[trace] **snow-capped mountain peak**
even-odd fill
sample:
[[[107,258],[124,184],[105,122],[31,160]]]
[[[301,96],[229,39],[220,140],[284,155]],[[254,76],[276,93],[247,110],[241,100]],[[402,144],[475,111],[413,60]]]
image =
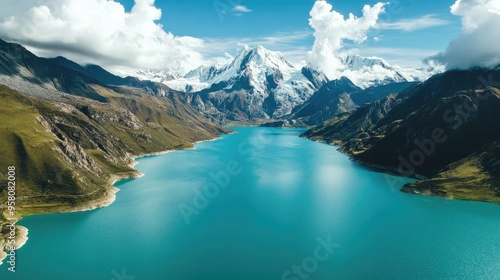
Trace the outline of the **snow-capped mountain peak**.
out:
[[[340,59],[343,70],[338,75],[347,77],[351,80],[358,86],[364,88],[394,83],[405,82],[424,81],[438,72],[438,70],[418,68],[420,69],[410,68],[405,68],[397,66],[393,66],[383,59],[376,57],[365,57],[355,54],[348,54],[341,58]]]
[[[184,78],[189,79],[196,79],[200,81],[201,82],[208,82],[213,79],[220,73],[220,69],[217,66],[213,65],[211,66],[201,66],[187,73]]]
[[[253,64],[260,67],[273,68],[284,70],[295,70],[294,66],[287,61],[280,52],[276,52],[270,51],[259,45],[254,48],[250,48],[246,47],[243,51],[240,52],[237,58],[234,62],[237,64],[240,64],[240,68],[243,67],[248,67]]]
[[[298,70],[291,63],[287,61],[281,53],[268,50],[261,46],[251,48],[245,45],[229,64],[223,65],[201,66],[187,73],[184,77],[173,80],[165,80],[164,83],[174,89],[184,91],[197,91],[208,88],[212,85],[216,84],[227,83],[227,88],[231,88],[232,85],[244,76],[251,83],[250,87],[256,88],[256,92],[265,90],[265,84],[268,79],[268,76],[273,75],[283,80],[289,80]]]
[[[363,57],[359,55],[355,54],[349,54],[340,60],[342,61],[342,62],[347,69],[354,71],[362,69],[364,67],[372,67],[376,65],[377,65],[386,69],[391,68],[388,63],[384,60],[380,58],[374,57]]]
[[[251,78],[255,78],[255,82],[259,83],[258,79],[265,79],[265,76],[272,73],[280,72],[285,80],[291,77],[292,73],[297,71],[292,64],[287,61],[286,60],[281,53],[270,51],[261,46],[259,46],[252,48],[245,46],[230,64],[220,69],[215,77],[206,82],[215,83],[226,82],[247,72],[248,76]]]
[[[304,102],[320,87],[328,81],[325,76],[311,69],[298,69],[285,59],[281,53],[268,50],[260,45],[252,48],[245,46],[234,58],[231,62],[221,66],[202,66],[190,72],[182,78],[163,82],[168,86],[175,89],[194,93],[203,90],[214,93],[222,98],[237,92],[246,94],[246,113],[252,118],[280,117],[290,113],[293,107]]]
[[[137,72],[136,77],[142,80],[148,80],[159,83],[162,83],[180,78],[178,75],[173,74],[166,70],[154,69],[147,69],[145,70],[141,70]]]

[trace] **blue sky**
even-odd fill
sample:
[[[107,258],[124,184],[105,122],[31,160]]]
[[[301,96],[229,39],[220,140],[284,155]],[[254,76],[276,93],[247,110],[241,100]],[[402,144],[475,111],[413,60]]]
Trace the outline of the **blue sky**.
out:
[[[311,0],[291,1],[269,0],[163,0],[155,2],[155,6],[162,9],[162,17],[160,21],[166,31],[172,32],[175,36],[192,36],[215,42],[213,50],[208,50],[209,55],[222,55],[216,53],[225,50],[232,54],[236,52],[238,42],[254,45],[260,44],[269,49],[280,51],[295,62],[301,58],[301,53],[309,51],[314,41],[313,30],[308,23],[309,13],[315,1]],[[400,0],[390,2],[379,21],[382,24],[387,24],[386,28],[373,30],[368,33],[370,39],[359,45],[347,42],[346,48],[356,48],[360,54],[370,56],[379,56],[391,62],[405,66],[414,66],[419,64],[422,58],[445,50],[451,40],[457,37],[461,29],[460,18],[450,13],[450,6],[456,1],[452,0],[437,1],[425,0]],[[328,0],[335,10],[347,17],[350,12],[359,17],[364,4],[373,5],[379,1],[354,0],[350,1],[340,1]],[[134,0],[120,0],[128,11],[132,8]],[[245,7],[240,9],[235,7]]]
[[[318,3],[312,0],[115,0],[4,0],[0,12],[0,37],[13,42],[21,43],[36,54],[45,57],[64,56],[81,64],[99,64],[121,75],[134,74],[139,69],[162,69],[176,73],[184,73],[199,66],[225,60],[225,54],[235,55],[245,44],[251,46],[261,45],[271,50],[282,52],[289,61],[297,65],[308,63],[331,68],[331,64],[339,65],[338,59],[347,53],[381,57],[392,64],[414,67],[423,66],[422,60],[432,56],[442,65],[457,61],[467,64],[462,57],[470,57],[472,48],[477,59],[494,56],[498,53],[496,30],[490,27],[500,25],[500,0],[389,0],[385,6],[374,0],[330,0]],[[362,10],[365,5],[369,5],[364,14]],[[353,13],[356,18],[349,18],[349,13]],[[435,56],[440,52],[446,52],[440,56]]]

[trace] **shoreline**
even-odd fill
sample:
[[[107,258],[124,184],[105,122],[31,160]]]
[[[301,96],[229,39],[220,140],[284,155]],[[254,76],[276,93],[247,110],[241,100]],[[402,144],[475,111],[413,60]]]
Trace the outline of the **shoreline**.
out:
[[[358,165],[363,168],[376,172],[401,178],[405,178],[412,179],[416,180],[413,184],[420,182],[424,182],[431,179],[421,174],[415,173],[411,175],[406,175],[401,173],[399,169],[396,167],[373,164],[354,158],[353,155],[342,150],[342,142],[337,140],[330,143],[324,140],[312,139],[304,136],[300,136],[311,141],[318,143],[322,143],[331,146],[336,147],[338,152],[348,157],[350,161]],[[406,183],[399,187],[398,191],[409,195],[430,196],[448,200],[455,200],[477,202],[490,203],[500,205],[500,203],[483,199],[454,198],[451,198],[444,195],[440,194],[427,190],[410,189],[407,187],[410,183]],[[395,187],[397,186],[391,185],[389,187]]]
[[[214,138],[205,140],[201,140],[191,143],[192,147],[187,148],[173,149],[162,151],[135,155],[131,155],[132,160],[127,166],[133,169],[133,171],[125,173],[119,173],[111,174],[107,182],[106,194],[100,198],[85,202],[75,206],[62,205],[58,206],[50,207],[50,211],[39,213],[35,213],[24,216],[19,216],[16,224],[16,231],[18,234],[16,237],[16,250],[20,249],[27,243],[29,230],[25,227],[17,224],[20,221],[25,217],[39,215],[62,213],[73,213],[91,211],[109,206],[116,201],[116,194],[121,190],[114,185],[119,181],[129,179],[137,179],[146,175],[134,168],[140,162],[136,161],[140,158],[158,156],[163,155],[177,151],[188,150],[196,150],[195,144],[217,141],[222,139],[222,136],[218,136]],[[0,240],[0,266],[2,266],[7,254],[5,248],[6,244],[6,240],[3,236]],[[7,222],[7,221],[0,220],[2,222],[0,225],[0,234],[2,228]],[[226,134],[235,134],[236,132],[232,131]],[[4,215],[1,212],[0,215]]]
[[[217,141],[223,138],[219,136],[212,139],[204,140],[197,141],[192,143],[192,147],[176,149],[171,149],[163,151],[157,152],[148,153],[137,155],[131,155],[133,161],[127,166],[134,169],[137,174],[130,174],[131,176],[124,175],[122,176],[115,174],[111,176],[110,180],[113,179],[112,185],[121,180],[130,179],[135,179],[143,177],[145,174],[139,171],[135,170],[136,165],[140,162],[136,161],[141,158],[158,156],[167,154],[172,153],[177,151],[194,150],[197,148],[193,146],[201,143]],[[233,133],[227,133],[230,134],[235,134]]]
[[[28,229],[25,227],[16,225],[16,238],[15,236],[16,251],[22,247],[27,243],[28,239]],[[7,257],[8,256],[6,251],[2,250],[1,252],[0,250],[0,267],[3,263],[3,262]],[[3,247],[8,246],[5,241],[2,238],[0,241],[0,247],[5,248]]]
[[[362,167],[376,172],[399,177],[404,178],[414,179],[418,181],[419,180],[424,180],[428,179],[427,177],[416,173],[412,176],[404,175],[395,167],[372,164],[368,162],[362,161],[354,158],[352,154],[342,151],[342,143],[339,141],[332,142],[331,144],[323,140],[309,139],[311,138],[300,136],[311,141],[328,145],[329,146],[336,147],[338,152],[348,157],[350,161],[355,163]]]

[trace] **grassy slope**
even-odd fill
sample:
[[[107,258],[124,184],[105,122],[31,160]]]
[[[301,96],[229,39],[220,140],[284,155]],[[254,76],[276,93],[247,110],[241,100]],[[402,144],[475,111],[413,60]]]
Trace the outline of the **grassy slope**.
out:
[[[48,105],[25,97],[0,85],[0,101],[2,105],[0,109],[1,122],[0,127],[0,173],[6,174],[8,166],[15,166],[17,175],[17,198],[30,197],[29,205],[39,204],[49,205],[61,204],[62,196],[58,202],[49,203],[43,197],[53,195],[53,189],[64,188],[64,193],[69,195],[78,193],[83,186],[81,181],[75,179],[75,171],[71,170],[71,165],[66,162],[53,151],[57,146],[58,139],[52,133],[48,132],[37,119],[40,115],[39,110],[46,110]],[[6,201],[6,179],[4,175],[1,180],[0,195],[2,202]]]
[[[66,96],[63,102],[51,102],[34,99],[1,85],[0,87],[0,248],[7,244],[7,238],[10,232],[6,225],[6,218],[11,218],[7,212],[7,166],[16,166],[16,218],[34,214],[88,209],[108,205],[114,198],[115,189],[110,183],[117,178],[135,177],[140,174],[130,166],[134,156],[174,149],[192,147],[191,142],[213,138],[220,134],[228,132],[226,129],[210,124],[190,107],[182,102],[178,92],[163,98],[153,97],[138,89],[122,88],[111,89],[93,85],[94,90],[107,99],[109,103],[99,103],[89,99]],[[16,244],[21,247],[26,240],[27,229],[17,226]],[[6,253],[0,249],[0,264]]]
[[[41,101],[26,97],[1,85],[0,87],[0,173],[5,174],[8,166],[17,166],[17,182],[18,214],[23,216],[31,214],[65,210],[94,200],[109,194],[110,188],[109,182],[115,174],[123,177],[138,175],[136,171],[129,166],[133,159],[131,155],[140,155],[174,149],[190,147],[192,142],[212,138],[227,131],[221,128],[208,124],[189,108],[175,108],[176,103],[167,99],[148,96],[141,92],[125,89],[122,94],[95,86],[96,90],[109,99],[110,105],[79,98],[68,104]],[[1,203],[7,200],[6,179],[3,175],[0,179],[0,199]],[[134,110],[135,116],[129,113]],[[128,111],[122,108],[134,109]]]
[[[433,177],[427,180],[419,181],[413,184],[407,184],[401,189],[405,192],[432,195],[437,195],[445,198],[467,200],[482,201],[500,204],[500,192],[498,180],[498,165],[500,158],[498,158],[498,151],[500,147],[497,143],[491,143],[472,155],[450,165]]]

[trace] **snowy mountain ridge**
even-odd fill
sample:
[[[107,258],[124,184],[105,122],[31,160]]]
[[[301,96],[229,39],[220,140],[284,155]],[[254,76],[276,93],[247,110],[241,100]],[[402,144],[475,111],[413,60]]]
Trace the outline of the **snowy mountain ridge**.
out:
[[[252,119],[259,118],[279,118],[290,113],[294,107],[303,103],[321,86],[328,81],[326,77],[320,73],[307,68],[298,69],[285,59],[281,53],[270,51],[261,46],[251,48],[247,46],[229,63],[221,66],[202,66],[188,73],[184,77],[172,80],[164,80],[163,83],[174,89],[198,95],[192,99],[197,103],[193,105],[202,111],[214,107],[220,111],[234,113],[235,100],[238,100],[238,114],[234,118]],[[232,105],[232,109],[225,108]]]
[[[347,77],[358,86],[362,88],[366,88],[374,86],[387,85],[387,84],[405,82],[416,82],[425,81],[433,75],[439,73],[440,71],[431,67],[425,68],[412,68],[396,66],[392,66],[388,62],[381,58],[375,57],[365,57],[355,54],[348,54],[339,60],[343,63],[344,70],[339,75]]]
[[[348,55],[341,59],[344,69],[339,77],[328,77],[310,67],[297,68],[285,59],[281,53],[268,50],[261,46],[251,48],[246,45],[230,62],[220,65],[201,66],[182,76],[170,74],[166,71],[156,70],[141,71],[141,77],[162,83],[175,90],[185,92],[192,105],[209,117],[220,122],[228,116],[227,120],[240,121],[262,119],[279,119],[292,113],[293,109],[305,102],[328,81],[346,77],[356,85],[362,88],[404,82],[422,81],[433,75],[424,69],[407,69],[390,65],[383,59],[372,57],[364,57],[357,55]]]
[[[164,70],[156,70],[150,69],[138,72],[137,77],[144,80],[149,80],[162,83],[178,91],[193,92],[204,90],[215,84],[229,81],[239,75],[243,69],[242,67],[247,67],[254,75],[254,83],[257,84],[261,83],[256,79],[261,79],[265,78],[263,74],[268,72],[273,69],[278,69],[283,75],[283,80],[289,80],[301,70],[296,68],[285,59],[281,53],[270,51],[261,46],[253,48],[245,46],[230,63],[219,65],[200,66],[184,75],[179,75],[170,73]],[[425,81],[431,76],[442,71],[431,67],[425,68],[412,68],[395,66],[391,65],[382,58],[374,57],[364,57],[357,54],[346,54],[341,60],[343,71],[338,75],[347,77],[357,85],[363,88],[393,83],[406,82]]]

